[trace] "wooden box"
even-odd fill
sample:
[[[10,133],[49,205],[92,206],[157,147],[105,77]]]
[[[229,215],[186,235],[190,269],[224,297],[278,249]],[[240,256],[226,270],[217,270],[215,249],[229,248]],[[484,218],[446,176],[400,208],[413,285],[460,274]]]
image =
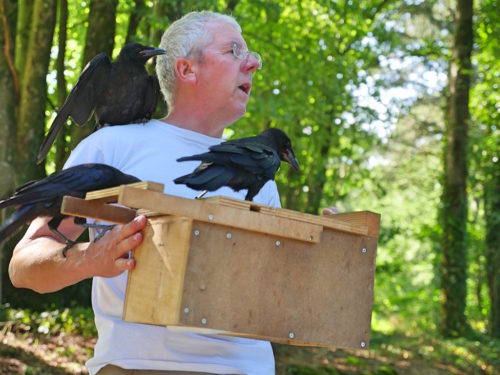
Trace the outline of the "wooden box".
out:
[[[119,204],[128,208],[107,205],[98,215],[87,212],[82,216],[121,221],[110,217],[111,210],[123,210],[125,222],[131,219],[138,209],[149,216],[143,243],[133,253],[137,267],[129,273],[123,315],[125,321],[175,327],[195,331],[214,332],[296,345],[322,345],[357,348],[367,348],[369,344],[376,254],[380,215],[369,212],[354,212],[323,217],[270,207],[224,197],[196,200],[185,199],[163,194],[157,186],[152,190],[129,186],[122,186],[111,194],[91,194],[87,199],[113,201],[102,197],[115,196]],[[68,213],[79,215],[76,211],[69,209]]]

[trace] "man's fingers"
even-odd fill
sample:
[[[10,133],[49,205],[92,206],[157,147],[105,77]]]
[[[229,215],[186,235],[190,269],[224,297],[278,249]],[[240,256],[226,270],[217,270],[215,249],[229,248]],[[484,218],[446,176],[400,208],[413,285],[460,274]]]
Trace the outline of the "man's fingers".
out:
[[[131,258],[129,259],[119,258],[115,260],[115,266],[121,271],[130,270],[134,268],[135,266],[135,260]]]
[[[119,242],[117,248],[119,252],[120,256],[121,255],[138,246],[142,241],[143,237],[142,233],[138,232],[124,239]]]
[[[145,227],[147,220],[145,216],[143,215],[139,215],[130,222],[124,225],[123,226],[121,230],[119,231],[118,240],[122,240],[129,237],[133,235],[137,232],[141,230]]]
[[[330,207],[326,208],[323,208],[322,210],[322,214],[325,215],[331,215],[338,214],[339,212],[339,210],[335,207]]]

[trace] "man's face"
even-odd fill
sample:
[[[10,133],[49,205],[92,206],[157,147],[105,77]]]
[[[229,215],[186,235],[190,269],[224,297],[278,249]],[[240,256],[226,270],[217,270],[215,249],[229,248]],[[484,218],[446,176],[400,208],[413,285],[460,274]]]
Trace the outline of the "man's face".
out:
[[[213,36],[213,41],[203,49],[203,56],[201,61],[197,88],[202,97],[207,98],[202,104],[212,120],[216,120],[219,125],[227,126],[244,115],[249,97],[252,81],[252,75],[259,66],[259,62],[251,55],[244,59],[238,59],[233,54],[233,46],[235,42],[243,52],[248,50],[246,43],[238,31],[224,21],[207,25],[208,30]]]

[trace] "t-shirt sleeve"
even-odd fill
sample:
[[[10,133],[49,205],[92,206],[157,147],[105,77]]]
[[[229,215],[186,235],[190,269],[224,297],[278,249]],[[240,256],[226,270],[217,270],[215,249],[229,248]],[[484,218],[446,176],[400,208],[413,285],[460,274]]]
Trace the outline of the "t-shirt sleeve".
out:
[[[108,164],[105,159],[106,159],[102,149],[95,144],[95,138],[91,135],[80,142],[71,153],[68,159],[65,164],[63,169],[77,165],[88,163],[97,163]]]

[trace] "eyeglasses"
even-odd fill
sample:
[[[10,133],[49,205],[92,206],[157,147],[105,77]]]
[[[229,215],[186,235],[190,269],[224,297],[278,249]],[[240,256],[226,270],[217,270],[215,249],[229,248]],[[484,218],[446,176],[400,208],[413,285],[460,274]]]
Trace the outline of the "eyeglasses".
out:
[[[251,54],[258,62],[258,68],[256,69],[261,69],[263,64],[262,62],[262,58],[259,53],[258,53],[254,51],[243,51],[238,43],[233,43],[232,49],[233,55],[236,58],[243,61],[248,59]]]

